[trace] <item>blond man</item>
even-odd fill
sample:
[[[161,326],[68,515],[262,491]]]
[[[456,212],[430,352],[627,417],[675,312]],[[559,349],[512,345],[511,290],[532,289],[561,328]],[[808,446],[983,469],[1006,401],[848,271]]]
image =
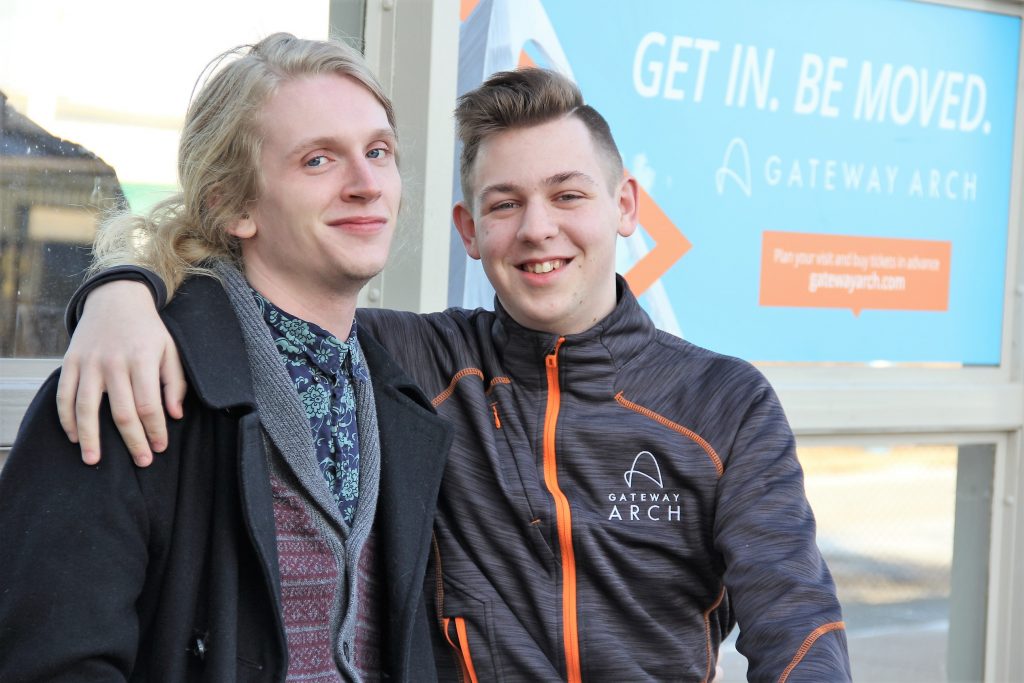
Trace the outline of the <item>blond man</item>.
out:
[[[226,54],[189,107],[178,156],[182,191],[146,216],[118,215],[102,229],[99,264],[135,257],[159,274],[175,293],[163,317],[185,365],[184,417],[168,430],[165,454],[146,470],[132,467],[125,445],[114,436],[119,418],[104,407],[98,422],[108,454],[101,466],[83,467],[61,432],[55,405],[59,373],[47,380],[28,412],[0,478],[0,546],[8,550],[0,568],[0,681],[287,681],[433,680],[435,671],[422,592],[433,511],[450,433],[425,398],[367,331],[357,330],[353,320],[357,292],[385,263],[399,208],[401,190],[392,106],[358,53],[344,45],[278,34]]]

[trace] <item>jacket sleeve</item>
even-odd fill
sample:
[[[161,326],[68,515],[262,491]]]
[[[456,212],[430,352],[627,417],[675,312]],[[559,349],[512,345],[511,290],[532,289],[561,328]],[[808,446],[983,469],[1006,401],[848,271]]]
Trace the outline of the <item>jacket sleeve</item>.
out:
[[[720,478],[715,529],[715,541],[725,560],[724,580],[740,630],[737,648],[748,660],[748,679],[753,681],[816,682],[851,680],[845,630],[833,580],[816,544],[814,517],[804,491],[803,474],[796,456],[795,440],[776,395],[765,382],[743,416]]]
[[[130,265],[123,265],[109,268],[95,274],[86,279],[74,292],[66,308],[64,319],[66,329],[69,335],[73,333],[81,317],[86,299],[93,290],[102,285],[118,280],[126,280],[140,282],[148,286],[154,299],[154,304],[159,311],[167,304],[167,288],[161,277],[154,272],[140,266]]]
[[[10,683],[24,681],[125,681],[132,669],[139,640],[139,621],[135,605],[146,578],[148,534],[147,510],[128,454],[120,445],[106,408],[101,417],[106,456],[98,467],[84,466],[76,446],[67,441],[59,425],[55,407],[56,372],[45,383],[30,406],[0,477],[0,680]]]
[[[357,319],[361,330],[366,329],[386,349],[388,353],[422,389],[428,396],[433,397],[444,389],[454,373],[462,369],[453,351],[468,346],[463,335],[465,331],[459,329],[443,314],[430,314],[426,315],[383,309],[357,309]]]

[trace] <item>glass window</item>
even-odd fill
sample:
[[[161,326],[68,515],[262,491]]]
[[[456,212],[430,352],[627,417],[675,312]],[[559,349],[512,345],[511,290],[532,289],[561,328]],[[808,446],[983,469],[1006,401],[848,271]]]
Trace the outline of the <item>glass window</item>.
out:
[[[805,472],[805,487],[817,521],[818,543],[834,577],[844,612],[854,681],[949,681],[949,653],[954,557],[954,528],[961,525],[965,535],[971,533],[970,516],[981,510],[987,532],[987,504],[984,495],[972,499],[965,487],[970,480],[991,481],[991,463],[982,462],[981,472],[963,472],[985,458],[966,458],[957,446],[899,446],[891,447],[802,447],[798,453]],[[746,681],[746,660],[735,650],[735,631],[719,652],[725,682]],[[985,575],[986,552],[970,557],[958,552],[958,562],[967,562],[967,575]],[[980,652],[967,652],[968,666],[976,666]],[[958,491],[958,464],[962,474]],[[965,664],[954,662],[959,671]]]
[[[123,199],[114,169],[82,146],[53,136],[11,105],[4,93],[0,93],[0,264],[0,357],[51,357],[61,355],[68,342],[63,323],[63,306],[81,280],[90,258],[89,246],[93,240],[99,215]]]
[[[184,0],[156,5],[125,0],[102,0],[84,3],[73,0],[6,0],[0,4],[0,358],[60,357],[68,344],[62,318],[67,299],[81,281],[90,260],[90,246],[103,211],[125,201],[138,213],[175,191],[177,142],[182,119],[198,76],[212,57],[231,47],[252,42],[277,30],[311,38],[328,37],[330,1],[322,0],[291,4],[268,0]]]

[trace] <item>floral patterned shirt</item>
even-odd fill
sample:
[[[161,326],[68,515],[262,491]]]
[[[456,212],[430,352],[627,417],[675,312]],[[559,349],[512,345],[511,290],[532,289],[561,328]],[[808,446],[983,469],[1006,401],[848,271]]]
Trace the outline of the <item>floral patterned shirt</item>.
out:
[[[318,463],[345,522],[351,526],[359,496],[359,441],[354,386],[355,381],[369,382],[369,374],[357,341],[355,320],[347,340],[343,342],[321,327],[297,318],[281,310],[256,291],[252,291],[308,417]]]

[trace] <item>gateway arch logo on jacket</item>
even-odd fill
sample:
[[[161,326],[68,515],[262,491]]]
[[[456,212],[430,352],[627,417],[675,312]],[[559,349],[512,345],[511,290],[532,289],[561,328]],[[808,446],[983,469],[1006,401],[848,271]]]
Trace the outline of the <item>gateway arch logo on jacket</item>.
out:
[[[624,478],[628,487],[632,489],[634,476],[638,475],[647,479],[656,484],[659,489],[663,488],[662,474],[657,460],[651,452],[645,450],[638,453],[634,459],[631,468],[624,473]],[[653,474],[638,468],[638,463],[642,466],[646,465],[649,468],[654,467],[651,471]],[[644,461],[649,461],[649,465]]]
[[[681,522],[680,492],[664,492],[664,483],[661,468],[655,455],[651,451],[643,450],[635,456],[629,469],[625,471],[623,476],[627,489],[617,492],[609,492],[608,499],[612,504],[607,520],[637,522],[643,521],[658,522]]]

